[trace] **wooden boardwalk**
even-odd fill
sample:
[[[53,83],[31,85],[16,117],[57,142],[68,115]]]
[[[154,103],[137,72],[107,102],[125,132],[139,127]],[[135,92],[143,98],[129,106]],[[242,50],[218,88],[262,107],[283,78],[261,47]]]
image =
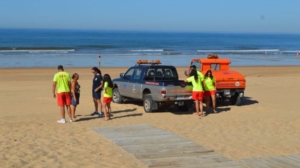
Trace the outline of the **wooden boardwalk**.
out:
[[[147,165],[152,168],[156,168],[160,167],[167,168],[177,168],[181,167],[188,168],[197,168],[201,167],[222,168],[228,167],[233,168],[241,167],[239,164],[226,158],[219,154],[214,152],[213,150],[207,149],[191,141],[181,137],[175,135],[169,132],[147,125],[132,125],[134,126],[111,127],[98,128],[94,128],[95,131],[108,138],[128,152],[133,154],[139,159]]]
[[[263,158],[254,158],[241,160],[239,161],[241,165],[242,165],[249,168],[300,168],[300,155],[290,155],[288,156],[275,156]]]

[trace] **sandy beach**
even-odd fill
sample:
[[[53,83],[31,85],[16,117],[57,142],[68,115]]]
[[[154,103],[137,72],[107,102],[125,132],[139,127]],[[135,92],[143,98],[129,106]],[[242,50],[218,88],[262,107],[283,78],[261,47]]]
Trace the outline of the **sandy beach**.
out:
[[[101,118],[96,118],[88,115],[94,110],[91,94],[92,74],[90,68],[64,68],[71,74],[76,72],[80,75],[81,95],[80,104],[77,110],[78,122],[59,124],[55,121],[60,118],[59,110],[51,91],[53,75],[57,72],[56,68],[34,68],[0,69],[0,167],[113,167],[117,168],[124,167],[147,167],[144,163],[109,140],[90,129],[96,127],[121,126],[140,124],[147,124],[168,131],[211,149],[228,158],[234,160],[259,157],[300,154],[300,107],[299,103],[300,97],[300,66],[292,66],[288,67],[232,67],[246,76],[247,86],[245,93],[246,99],[243,106],[218,106],[220,113],[209,115],[201,120],[191,115],[192,111],[188,113],[179,113],[174,110],[151,113],[145,113],[141,103],[135,102],[130,102],[123,104],[112,104],[112,109],[114,116],[112,120],[106,122]],[[100,68],[103,74],[108,73],[114,78],[119,76],[120,72],[125,72],[128,68]],[[180,67],[177,69],[181,79],[184,79],[184,68]]]

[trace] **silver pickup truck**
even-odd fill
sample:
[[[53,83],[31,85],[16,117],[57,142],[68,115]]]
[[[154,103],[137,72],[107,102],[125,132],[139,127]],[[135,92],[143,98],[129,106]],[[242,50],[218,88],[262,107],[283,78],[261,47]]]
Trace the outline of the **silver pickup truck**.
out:
[[[189,105],[192,103],[192,99],[191,92],[183,80],[179,80],[177,71],[174,66],[164,65],[160,65],[157,63],[138,63],[138,64],[128,69],[126,73],[121,73],[119,78],[113,79],[114,86],[113,93],[113,102],[118,103],[122,103],[125,99],[129,99],[142,100],[145,112],[151,112],[156,111],[159,109],[168,107],[170,105],[176,105],[180,111],[186,111],[189,109]]]

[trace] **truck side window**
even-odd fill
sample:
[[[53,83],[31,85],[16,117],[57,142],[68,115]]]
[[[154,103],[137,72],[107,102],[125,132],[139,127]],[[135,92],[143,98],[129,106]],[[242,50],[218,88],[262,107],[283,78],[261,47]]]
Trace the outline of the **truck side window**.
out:
[[[216,70],[216,71],[220,70],[220,64],[211,64],[211,70]]]
[[[133,79],[135,80],[139,80],[141,76],[142,72],[143,69],[141,68],[137,68],[134,74]]]
[[[132,68],[128,70],[124,76],[125,79],[130,80],[133,75],[135,68]]]

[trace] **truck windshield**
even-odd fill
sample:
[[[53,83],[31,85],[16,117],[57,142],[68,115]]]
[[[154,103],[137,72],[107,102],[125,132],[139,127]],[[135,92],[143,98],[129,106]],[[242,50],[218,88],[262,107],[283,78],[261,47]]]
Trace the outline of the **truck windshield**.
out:
[[[178,80],[178,75],[176,69],[173,67],[150,67],[147,71],[146,73],[145,80]]]

